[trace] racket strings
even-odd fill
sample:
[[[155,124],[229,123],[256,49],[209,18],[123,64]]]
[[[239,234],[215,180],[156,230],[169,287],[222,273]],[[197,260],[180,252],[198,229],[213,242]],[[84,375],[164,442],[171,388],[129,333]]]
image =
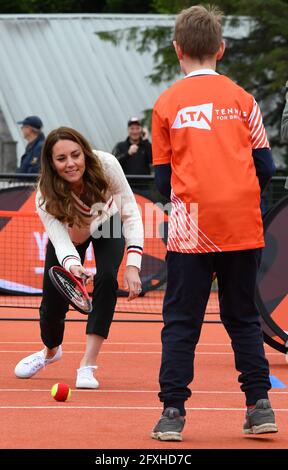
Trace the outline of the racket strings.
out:
[[[83,294],[79,289],[77,285],[78,284],[73,283],[71,279],[67,279],[57,274],[57,278],[62,287],[67,293],[73,297],[75,297],[74,296],[83,298]]]
[[[70,278],[65,276],[66,275],[62,272],[61,274],[57,272],[55,274],[57,281],[68,296],[72,300],[78,305],[83,308],[84,307],[88,305],[89,301],[82,292],[77,284],[73,282],[74,281]]]

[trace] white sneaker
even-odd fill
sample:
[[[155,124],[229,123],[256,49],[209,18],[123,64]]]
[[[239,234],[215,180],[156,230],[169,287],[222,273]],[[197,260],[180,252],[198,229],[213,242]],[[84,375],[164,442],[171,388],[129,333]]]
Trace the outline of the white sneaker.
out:
[[[22,359],[16,366],[14,370],[15,375],[19,378],[29,378],[33,376],[40,370],[46,366],[58,360],[62,357],[62,348],[60,344],[56,353],[53,358],[49,359],[45,359],[45,349],[28,356]]]
[[[77,369],[76,389],[77,388],[81,388],[96,389],[99,387],[99,383],[94,376],[93,373],[94,370],[97,369],[97,366],[87,366]]]

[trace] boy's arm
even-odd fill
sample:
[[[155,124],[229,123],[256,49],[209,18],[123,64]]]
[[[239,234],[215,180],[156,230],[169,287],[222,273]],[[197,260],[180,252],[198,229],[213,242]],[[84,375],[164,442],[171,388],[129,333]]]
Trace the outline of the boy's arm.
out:
[[[262,118],[261,112],[259,106],[255,100],[254,100],[252,112],[250,113],[249,120],[249,125],[251,138],[252,148],[252,154],[260,187],[262,193],[270,181],[272,177],[275,172],[275,166],[266,133],[263,123]]]
[[[252,152],[253,157],[256,170],[256,174],[258,178],[261,190],[262,194],[266,187],[269,183],[276,170],[276,168],[272,156],[271,150],[267,148],[261,149],[253,149]]]
[[[155,180],[156,186],[159,192],[164,196],[169,199],[170,199],[171,191],[171,166],[168,162],[168,164],[157,165],[155,168]]]

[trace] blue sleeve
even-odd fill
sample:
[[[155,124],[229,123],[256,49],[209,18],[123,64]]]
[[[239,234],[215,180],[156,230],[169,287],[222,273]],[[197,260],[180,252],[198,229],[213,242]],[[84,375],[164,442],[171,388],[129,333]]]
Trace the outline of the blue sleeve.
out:
[[[263,149],[254,149],[252,152],[257,176],[259,180],[259,183],[262,193],[271,179],[274,174],[276,169],[272,156],[272,152],[267,148]],[[171,187],[171,164],[165,164],[161,165],[155,165],[155,180],[157,188],[161,194],[170,199]]]
[[[171,166],[168,162],[168,164],[156,165],[155,168],[155,181],[157,188],[161,194],[169,199],[170,199],[171,189]]]
[[[252,152],[253,157],[257,176],[259,180],[259,184],[261,189],[261,193],[263,192],[270,181],[276,170],[276,168],[272,157],[272,153],[270,149],[266,148],[260,149],[253,149]]]

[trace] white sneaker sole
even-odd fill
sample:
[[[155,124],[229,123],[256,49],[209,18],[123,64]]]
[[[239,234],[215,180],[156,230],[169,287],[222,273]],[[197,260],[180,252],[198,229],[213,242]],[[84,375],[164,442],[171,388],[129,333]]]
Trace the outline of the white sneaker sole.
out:
[[[182,441],[182,437],[181,433],[177,432],[173,432],[169,431],[171,432],[152,432],[151,435],[152,438],[155,439],[162,441]]]
[[[26,374],[21,372],[21,365],[23,364],[23,362],[27,361],[28,356],[20,361],[19,362],[16,366],[14,370],[14,373],[17,378],[24,379],[28,379],[34,376],[35,375],[47,366],[54,363],[61,359],[62,355],[63,354],[61,344],[53,359],[49,361],[47,361],[35,371],[31,373],[30,374],[27,370]],[[20,370],[16,370],[19,369],[20,369]]]
[[[244,434],[259,434],[274,433],[278,432],[278,429],[276,424],[272,423],[268,423],[257,426],[252,426],[251,428],[247,429],[243,429]]]
[[[79,389],[98,389],[99,387],[99,383],[92,384],[87,382],[81,381],[77,381],[76,384],[76,388]]]
[[[43,369],[44,369],[45,366],[44,366],[40,368],[36,371],[31,374],[21,374],[21,372],[17,372],[16,368],[14,369],[14,373],[17,378],[22,379],[27,379],[31,378]]]

